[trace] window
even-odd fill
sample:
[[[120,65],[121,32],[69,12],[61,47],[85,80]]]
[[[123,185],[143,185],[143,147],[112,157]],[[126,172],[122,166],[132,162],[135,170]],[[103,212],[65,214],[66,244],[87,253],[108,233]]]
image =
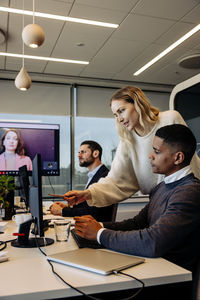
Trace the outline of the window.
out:
[[[79,166],[78,156],[78,152],[81,142],[85,140],[93,140],[99,143],[102,147],[103,151],[102,158],[102,162],[110,169],[111,164],[118,144],[119,140],[116,128],[115,127],[115,122],[114,118],[91,118],[77,117],[75,121],[75,168],[74,185],[73,189],[84,189],[87,182],[88,176],[87,178],[88,169],[83,167]]]

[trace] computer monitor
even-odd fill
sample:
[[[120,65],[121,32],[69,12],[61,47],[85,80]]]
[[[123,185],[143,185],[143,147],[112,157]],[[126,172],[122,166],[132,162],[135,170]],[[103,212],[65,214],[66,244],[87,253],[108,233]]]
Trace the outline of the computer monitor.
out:
[[[28,169],[29,175],[31,175],[32,167],[32,161],[36,154],[36,153],[40,153],[41,157],[42,171],[42,176],[59,176],[59,142],[60,128],[58,124],[33,123],[29,122],[26,123],[22,122],[0,122],[0,175],[6,174],[7,175],[18,176],[19,173],[18,168],[26,164]],[[16,155],[15,164],[13,164],[13,161],[9,161],[5,153],[9,151]],[[10,142],[12,138],[12,145]]]
[[[30,186],[29,193],[29,202],[30,210],[31,214],[35,221],[35,225],[37,233],[40,237],[44,237],[43,224],[43,217],[42,198],[42,189],[41,170],[41,156],[40,154],[36,154],[35,158],[33,160],[32,182],[32,186]]]
[[[21,199],[22,199],[22,202],[24,202],[27,210],[29,209],[29,190],[30,186],[29,175],[27,170],[27,166],[25,165],[19,168],[19,179],[20,187],[19,187]]]
[[[42,205],[42,191],[41,168],[41,155],[37,153],[33,160],[32,179],[33,185],[30,186],[29,191],[29,202],[30,212],[33,218],[23,223],[19,227],[19,235],[16,241],[11,241],[11,245],[15,247],[30,248],[41,246],[46,246],[51,244],[55,241],[50,238],[43,238],[44,236],[43,210]],[[29,238],[31,223],[35,224],[33,230],[35,237]]]

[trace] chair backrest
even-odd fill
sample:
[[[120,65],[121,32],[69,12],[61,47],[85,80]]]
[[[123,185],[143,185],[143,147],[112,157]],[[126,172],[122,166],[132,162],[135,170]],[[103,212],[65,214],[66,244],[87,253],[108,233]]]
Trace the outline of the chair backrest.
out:
[[[113,204],[113,208],[111,221],[114,222],[115,222],[117,213],[118,205],[119,204]]]
[[[192,300],[200,300],[200,258],[197,265],[197,271],[196,271],[194,275],[193,273],[193,295]]]

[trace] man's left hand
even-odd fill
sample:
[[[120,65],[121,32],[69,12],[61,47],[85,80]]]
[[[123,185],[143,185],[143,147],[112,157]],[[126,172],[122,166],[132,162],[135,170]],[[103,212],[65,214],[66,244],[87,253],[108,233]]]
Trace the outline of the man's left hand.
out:
[[[50,210],[51,214],[55,215],[59,215],[62,216],[62,210],[63,208],[58,204],[60,203],[54,203],[50,206]]]
[[[95,220],[92,216],[88,215],[84,215],[86,216],[76,217],[74,217],[75,222],[76,221],[75,225],[75,229],[76,233],[84,238],[92,240],[96,240],[97,238],[97,234],[99,230],[100,229],[102,228],[101,224]]]

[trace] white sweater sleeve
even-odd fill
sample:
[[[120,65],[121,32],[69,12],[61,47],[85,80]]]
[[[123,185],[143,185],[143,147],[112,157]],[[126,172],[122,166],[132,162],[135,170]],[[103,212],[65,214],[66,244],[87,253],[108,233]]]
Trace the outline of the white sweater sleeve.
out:
[[[127,148],[129,144],[128,143],[120,142],[118,147],[116,153],[115,157],[112,163],[111,169],[107,177],[100,179],[98,183],[90,185],[89,189],[92,195],[92,200],[88,201],[88,205],[92,206],[96,206],[98,207],[110,205],[114,203],[120,202],[129,197],[139,190],[139,186],[133,168],[132,162],[128,153]]]

